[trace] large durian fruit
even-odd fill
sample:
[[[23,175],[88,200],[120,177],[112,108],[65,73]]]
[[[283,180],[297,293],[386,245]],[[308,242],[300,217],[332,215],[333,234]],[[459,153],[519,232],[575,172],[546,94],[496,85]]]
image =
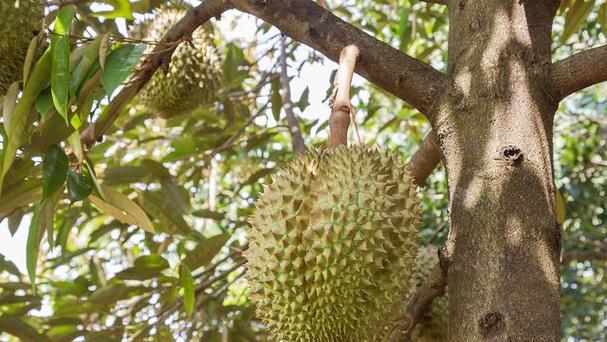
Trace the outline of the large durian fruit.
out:
[[[157,70],[151,79],[139,94],[139,100],[146,108],[156,115],[167,119],[179,115],[189,113],[201,106],[216,101],[216,93],[220,88],[222,74],[220,57],[214,42],[212,27],[204,24],[193,33],[191,42],[182,42],[174,52],[167,73],[162,70]],[[149,41],[160,41],[170,28],[176,24],[187,12],[187,5],[162,6],[151,21],[143,23],[133,30]],[[152,47],[146,52],[151,52]]]
[[[420,342],[440,342],[447,341],[448,327],[448,296],[446,292],[444,295],[434,299],[430,307],[425,314],[421,322],[420,321],[413,331],[411,341]],[[419,285],[425,283],[432,270],[438,265],[438,251],[437,247],[427,246],[420,249],[418,257],[418,270],[416,278]]]
[[[395,153],[358,147],[352,148],[341,147],[308,152],[292,162],[277,175],[258,200],[249,231],[250,246],[245,255],[248,260],[248,278],[258,313],[277,341],[359,342],[380,340],[388,333],[411,287],[415,272],[415,261],[418,249],[419,206],[415,188]]]
[[[45,0],[2,0],[0,3],[0,97],[4,96],[12,83],[21,79],[23,72],[23,66],[30,41],[42,30]]]

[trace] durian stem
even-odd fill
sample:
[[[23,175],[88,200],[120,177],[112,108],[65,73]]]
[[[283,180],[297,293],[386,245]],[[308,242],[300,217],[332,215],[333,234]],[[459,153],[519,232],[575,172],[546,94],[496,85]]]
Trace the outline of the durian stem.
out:
[[[355,45],[350,45],[341,50],[339,65],[336,75],[334,85],[334,91],[332,97],[332,112],[329,120],[330,128],[330,147],[347,146],[347,138],[351,115],[353,115],[352,108],[350,101],[350,91],[354,70],[359,53],[359,49]]]

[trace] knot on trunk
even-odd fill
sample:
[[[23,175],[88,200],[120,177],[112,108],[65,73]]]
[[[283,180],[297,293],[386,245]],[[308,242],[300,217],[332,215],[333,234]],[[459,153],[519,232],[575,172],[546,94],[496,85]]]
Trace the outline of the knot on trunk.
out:
[[[491,312],[482,317],[479,321],[479,326],[480,332],[483,338],[489,338],[494,337],[504,330],[505,326],[504,320],[502,314],[497,312]]]
[[[514,145],[506,145],[501,148],[499,154],[498,159],[502,160],[513,166],[518,165],[522,162],[524,156],[522,150],[518,147]]]

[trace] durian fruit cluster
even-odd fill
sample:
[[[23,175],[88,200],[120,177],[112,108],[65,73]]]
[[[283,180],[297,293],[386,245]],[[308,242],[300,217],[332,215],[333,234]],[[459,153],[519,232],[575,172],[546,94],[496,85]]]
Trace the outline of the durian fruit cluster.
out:
[[[214,43],[212,28],[208,25],[199,27],[193,34],[191,43],[182,41],[174,52],[167,73],[159,69],[138,95],[141,103],[154,114],[167,119],[179,115],[189,113],[203,105],[213,102],[216,98],[216,93],[220,88],[222,73],[220,56]],[[170,28],[176,24],[187,12],[187,5],[180,6],[173,5],[159,8],[154,18],[150,21],[144,23],[133,29],[149,41],[160,41]],[[153,45],[147,52],[151,52]]]
[[[4,96],[12,83],[22,78],[24,62],[30,41],[44,28],[42,28],[45,0],[2,0],[0,3],[0,97]]]
[[[435,298],[422,320],[415,328],[412,335],[412,341],[421,342],[438,342],[447,341],[448,327],[448,296],[446,292],[442,297]],[[416,278],[418,284],[424,284],[432,269],[438,264],[438,253],[437,248],[428,246],[420,249],[417,262],[418,266],[418,270]]]
[[[388,333],[413,284],[418,247],[419,205],[416,192],[410,177],[394,153],[360,147],[349,148],[342,147],[308,152],[292,162],[277,175],[258,200],[249,231],[248,274],[253,300],[261,317],[277,341],[359,342],[380,340]]]

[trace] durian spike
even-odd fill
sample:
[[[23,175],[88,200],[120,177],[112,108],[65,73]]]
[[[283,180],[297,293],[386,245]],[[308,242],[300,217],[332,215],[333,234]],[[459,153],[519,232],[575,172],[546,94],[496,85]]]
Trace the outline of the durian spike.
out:
[[[359,49],[355,45],[350,45],[342,49],[340,56],[339,67],[336,74],[333,93],[331,97],[332,101],[332,112],[329,120],[330,126],[330,147],[347,146],[347,136],[350,120],[354,121],[357,136],[360,143],[361,139],[354,118],[354,114],[350,100],[350,91],[354,70],[359,53]]]

